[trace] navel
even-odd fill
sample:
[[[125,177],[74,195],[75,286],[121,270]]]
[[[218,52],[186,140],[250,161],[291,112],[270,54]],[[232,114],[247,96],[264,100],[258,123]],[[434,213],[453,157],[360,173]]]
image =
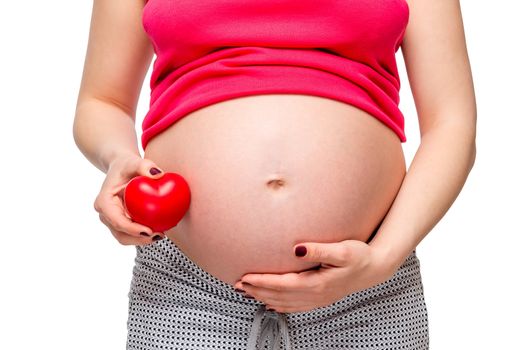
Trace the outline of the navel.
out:
[[[286,181],[282,178],[272,178],[266,182],[266,184],[270,189],[277,190],[284,187],[286,185]]]

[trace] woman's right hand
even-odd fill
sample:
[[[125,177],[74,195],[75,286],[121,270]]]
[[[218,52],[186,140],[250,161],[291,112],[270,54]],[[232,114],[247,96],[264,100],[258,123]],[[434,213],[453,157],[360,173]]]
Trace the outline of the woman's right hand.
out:
[[[100,219],[109,229],[115,238],[123,245],[147,245],[157,240],[165,238],[164,232],[153,232],[151,228],[135,222],[131,219],[125,210],[123,202],[123,194],[125,187],[130,180],[135,177],[141,175],[147,176],[151,178],[160,178],[165,173],[163,172],[156,174],[154,168],[160,170],[152,160],[145,159],[138,155],[127,155],[115,159],[110,165],[100,191],[94,202],[94,208],[99,214]],[[153,170],[153,174],[149,172]]]

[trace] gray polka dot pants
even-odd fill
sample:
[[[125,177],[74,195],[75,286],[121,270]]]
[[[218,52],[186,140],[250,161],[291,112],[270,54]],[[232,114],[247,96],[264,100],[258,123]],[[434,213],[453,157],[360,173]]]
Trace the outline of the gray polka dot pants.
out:
[[[265,310],[264,304],[257,300],[244,298],[229,285],[203,270],[178,249],[174,242],[167,238],[145,246],[135,246],[137,250],[129,294],[129,314],[127,324],[127,350],[178,349],[215,349],[224,350],[251,349],[307,349],[428,350],[429,346],[427,312],[423,292],[419,261],[414,251],[388,281],[368,289],[349,295],[333,304],[306,312],[290,313],[281,313]]]

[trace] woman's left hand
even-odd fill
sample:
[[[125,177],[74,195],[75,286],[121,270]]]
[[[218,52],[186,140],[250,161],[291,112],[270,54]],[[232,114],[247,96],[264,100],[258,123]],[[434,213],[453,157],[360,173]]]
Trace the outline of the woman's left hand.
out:
[[[259,274],[249,273],[243,276],[233,287],[245,290],[247,294],[264,303],[266,307],[282,313],[301,312],[309,311],[316,308],[327,306],[355,292],[372,287],[389,279],[394,273],[394,266],[387,258],[387,253],[374,246],[358,240],[346,240],[341,242],[329,243],[323,243],[311,242],[298,244],[294,247],[305,246],[307,250],[306,256],[296,258],[312,262],[318,262],[322,264],[318,269],[280,274]]]

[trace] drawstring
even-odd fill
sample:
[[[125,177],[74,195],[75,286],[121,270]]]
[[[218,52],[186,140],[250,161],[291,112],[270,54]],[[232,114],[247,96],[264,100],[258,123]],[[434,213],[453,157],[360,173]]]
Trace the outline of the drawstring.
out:
[[[247,350],[257,350],[257,341],[259,338],[262,345],[266,338],[270,338],[270,345],[269,349],[278,349],[280,337],[282,334],[286,350],[291,350],[289,335],[289,331],[285,315],[274,311],[268,311],[265,309],[265,305],[260,305],[255,314],[254,321],[251,330],[248,342]],[[266,317],[262,323],[262,320],[265,313]],[[258,336],[260,331],[260,337]]]

